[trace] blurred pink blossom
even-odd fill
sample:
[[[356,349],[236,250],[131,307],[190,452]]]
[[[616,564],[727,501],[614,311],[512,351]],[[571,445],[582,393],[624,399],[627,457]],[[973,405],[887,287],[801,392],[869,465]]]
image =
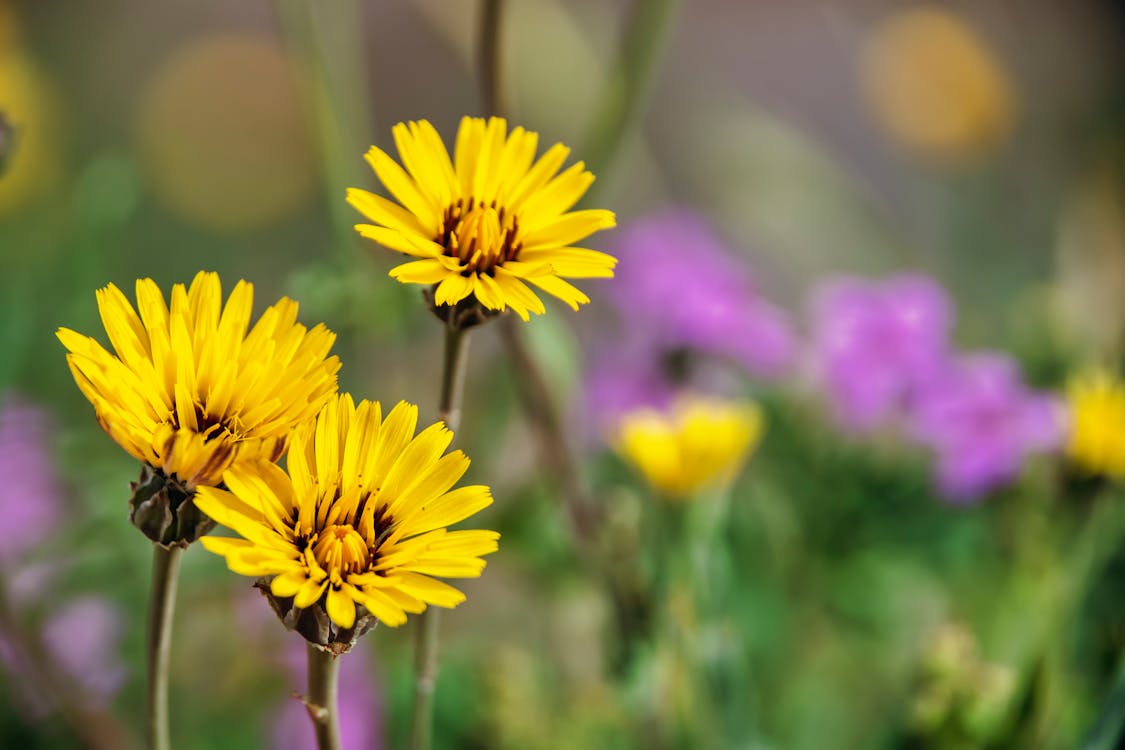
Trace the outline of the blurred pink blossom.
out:
[[[948,339],[954,316],[952,304],[942,287],[927,276],[905,274],[878,281],[847,277],[832,279],[814,290],[812,307],[813,329],[812,354],[818,377],[823,382],[837,418],[843,425],[861,432],[871,430],[889,418],[901,415],[921,387],[943,367],[949,351]]]
[[[935,470],[938,486],[945,495],[954,501],[970,501],[1013,480],[1030,453],[1059,450],[1066,436],[1063,407],[1056,397],[1032,391],[1022,382],[1018,366],[1010,357],[996,353],[978,353],[958,358],[941,377],[933,379],[919,395],[913,411],[911,429],[913,436],[934,451],[937,461]]]
[[[46,412],[10,392],[0,397],[0,475],[4,480],[0,485],[0,566],[11,568],[45,540],[58,525],[63,514],[61,487],[53,466],[49,446],[49,420]]]

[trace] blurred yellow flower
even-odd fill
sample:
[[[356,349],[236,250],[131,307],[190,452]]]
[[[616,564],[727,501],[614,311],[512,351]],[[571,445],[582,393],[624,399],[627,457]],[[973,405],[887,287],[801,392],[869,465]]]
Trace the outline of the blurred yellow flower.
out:
[[[751,402],[733,402],[688,396],[676,403],[668,414],[649,408],[626,414],[619,426],[614,446],[621,456],[635,467],[654,488],[672,497],[689,498],[702,489],[731,480],[759,441],[764,429],[763,417],[759,408]]]
[[[170,308],[153,279],[139,280],[135,286],[139,314],[119,288],[111,284],[97,292],[98,308],[114,352],[110,353],[95,339],[61,327],[57,336],[69,352],[66,358],[79,388],[92,404],[103,428],[124,450],[191,492],[198,486],[219,484],[224,471],[240,460],[263,458],[275,461],[284,451],[287,435],[297,424],[312,419],[337,390],[338,357],[327,357],[336,335],[320,324],[310,330],[296,322],[298,304],[286,297],[267,309],[247,334],[253,303],[253,285],[240,280],[223,308],[219,275],[200,271],[188,290],[181,283],[173,286]]]
[[[470,461],[460,450],[444,455],[454,435],[440,422],[415,435],[418,408],[402,401],[383,418],[379,402],[362,401],[356,406],[348,393],[332,399],[313,422],[294,431],[285,471],[271,463],[237,466],[223,476],[227,490],[201,488],[197,503],[202,510],[244,538],[203,537],[205,548],[225,557],[231,570],[247,576],[272,576],[269,589],[274,597],[292,598],[292,606],[302,611],[318,604],[338,628],[349,629],[357,625],[357,604],[389,626],[403,625],[407,613],[420,613],[429,605],[453,607],[465,600],[464,594],[434,577],[478,578],[486,564],[481,556],[497,550],[498,533],[480,530],[450,531],[446,529],[492,503],[489,488],[477,485],[451,489],[468,468]]]
[[[1116,478],[1125,477],[1125,381],[1105,371],[1096,371],[1072,379],[1067,389],[1067,398],[1070,415],[1070,435],[1067,451],[1074,463],[1087,471]]]
[[[31,60],[14,52],[0,53],[0,111],[13,128],[12,148],[0,177],[0,217],[15,214],[49,193],[61,174],[60,144],[58,139],[54,96],[47,80]]]
[[[188,223],[215,231],[244,231],[282,221],[305,206],[316,191],[317,167],[311,139],[299,101],[292,65],[280,45],[273,39],[246,34],[223,34],[192,41],[169,56],[155,71],[140,99],[138,137],[146,176],[157,199],[167,210]]]
[[[985,42],[958,15],[937,7],[916,7],[894,13],[874,30],[865,47],[861,70],[864,88],[878,123],[904,145],[930,156],[945,158],[971,155],[996,145],[1007,136],[1012,126],[1016,98],[1005,70]]]
[[[348,202],[374,223],[355,226],[361,235],[402,253],[421,259],[395,267],[389,275],[403,283],[435,285],[434,300],[437,305],[453,305],[473,295],[486,309],[501,311],[510,308],[527,321],[529,312],[545,313],[543,304],[528,283],[576,308],[590,299],[563,278],[612,277],[616,260],[607,253],[571,246],[594,232],[615,226],[614,213],[601,209],[570,211],[595,179],[580,161],[558,175],[570,149],[557,143],[535,161],[539,134],[518,127],[508,133],[506,120],[464,117],[461,122],[452,161],[436,130],[426,121],[400,123],[392,130],[403,168],[379,148],[372,147],[366,158],[397,204],[365,190],[348,189]]]

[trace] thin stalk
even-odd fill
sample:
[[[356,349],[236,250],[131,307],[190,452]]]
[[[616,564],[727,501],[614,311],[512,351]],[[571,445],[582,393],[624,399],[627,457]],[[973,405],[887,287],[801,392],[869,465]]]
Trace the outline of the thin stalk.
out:
[[[481,93],[485,112],[493,116],[504,116],[507,109],[503,86],[502,67],[501,23],[504,7],[504,0],[482,0],[480,20],[478,49]]]
[[[1068,546],[1072,552],[1069,560],[1059,566],[1059,578],[1050,582],[1049,598],[1043,608],[1047,614],[1041,616],[1046,624],[1042,637],[1044,678],[1039,685],[1040,710],[1036,719],[1035,734],[1038,744],[1045,746],[1055,737],[1060,719],[1073,695],[1068,670],[1068,650],[1073,648],[1073,628],[1080,614],[1083,602],[1115,551],[1119,549],[1125,532],[1125,515],[1120,512],[1120,497],[1108,490],[1103,490],[1095,499],[1088,516]]]
[[[624,675],[631,663],[638,640],[643,640],[649,632],[652,603],[650,597],[628,585],[628,561],[612,560],[602,540],[601,531],[605,526],[604,513],[594,500],[586,484],[583,471],[565,435],[561,418],[547,381],[527,346],[517,320],[507,315],[499,323],[503,343],[514,377],[522,409],[534,436],[550,484],[557,492],[566,515],[576,550],[590,577],[603,585],[611,605],[618,643],[616,651],[611,657],[611,670],[618,675]]]
[[[338,708],[338,685],[339,659],[334,654],[311,643],[306,643],[308,664],[306,708],[314,727],[318,750],[341,750]]]
[[[445,331],[445,343],[441,387],[439,400],[438,417],[450,430],[457,432],[460,420],[460,406],[462,398],[467,349],[469,336],[467,331],[459,329],[447,324]]]
[[[647,100],[653,76],[670,31],[680,0],[633,0],[621,47],[617,70],[606,87],[592,128],[582,153],[589,170],[600,177],[607,171],[621,144]]]
[[[304,74],[296,77],[303,105],[323,160],[325,197],[332,219],[337,258],[345,269],[354,266],[358,244],[353,229],[353,210],[344,202],[342,186],[360,184],[364,174],[361,156],[371,131],[370,87],[366,75],[361,4],[356,0],[335,0],[330,5],[306,0],[276,0],[275,4],[284,40],[293,57],[301,64]]]
[[[153,568],[147,643],[147,747],[151,750],[170,750],[168,699],[169,668],[173,620],[182,549],[178,547],[165,548],[158,544],[154,544]]]
[[[438,668],[438,647],[440,624],[440,610],[429,606],[415,621],[415,660],[414,701],[411,726],[411,750],[431,750],[433,735],[433,707]],[[456,431],[459,424],[468,339],[468,332],[450,323],[445,328],[445,343],[438,415],[450,430]]]

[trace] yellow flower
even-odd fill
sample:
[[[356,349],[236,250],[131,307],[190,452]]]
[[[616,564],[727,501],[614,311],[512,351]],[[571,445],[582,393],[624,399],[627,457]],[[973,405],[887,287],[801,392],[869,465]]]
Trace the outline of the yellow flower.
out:
[[[262,457],[275,461],[284,451],[287,434],[298,424],[311,419],[336,391],[337,356],[326,358],[336,336],[320,324],[310,330],[296,322],[298,304],[286,297],[266,310],[247,334],[253,303],[253,285],[240,280],[223,308],[219,275],[200,272],[187,290],[181,283],[173,286],[170,308],[153,279],[138,280],[135,289],[140,316],[120,289],[112,284],[96,292],[100,314],[115,355],[93,339],[63,327],[56,334],[70,353],[66,357],[78,386],[91,402],[104,431],[132,455],[190,491],[201,485],[218,485],[225,470],[238,461]]]
[[[759,408],[751,402],[731,402],[690,396],[677,402],[668,414],[651,409],[642,409],[626,415],[619,426],[615,447],[628,462],[634,465],[653,487],[669,496],[688,498],[705,487],[731,480],[759,440],[763,431],[763,419]]]
[[[442,456],[454,436],[441,422],[430,426],[415,437],[418,408],[402,401],[383,418],[379,402],[361,401],[357,407],[348,393],[330,402],[314,422],[299,427],[292,436],[286,471],[271,463],[235,467],[223,477],[229,491],[202,488],[196,502],[206,513],[244,538],[204,537],[205,548],[225,557],[231,570],[247,576],[273,576],[269,589],[275,597],[293,597],[293,607],[304,610],[321,602],[331,621],[344,630],[356,624],[358,604],[390,627],[404,624],[407,612],[420,613],[429,604],[451,608],[464,600],[462,592],[432,577],[478,577],[486,564],[479,556],[496,551],[499,535],[491,531],[446,529],[492,503],[487,486],[452,487],[468,469],[469,460],[460,450]]]
[[[348,202],[374,223],[355,226],[361,235],[402,253],[421,259],[395,267],[390,275],[401,282],[435,285],[434,303],[451,306],[472,295],[486,308],[499,311],[511,308],[526,321],[530,312],[545,313],[543,304],[528,283],[562,300],[575,309],[590,299],[563,278],[612,277],[616,259],[602,252],[571,246],[594,232],[615,226],[614,213],[599,209],[569,211],[595,179],[580,161],[558,175],[570,149],[557,143],[535,161],[539,135],[517,127],[508,134],[506,120],[463,117],[452,161],[436,130],[426,121],[399,123],[392,131],[404,169],[382,150],[372,147],[366,157],[379,179],[399,204],[359,189],[348,189]]]
[[[1066,390],[1071,424],[1070,436],[1067,451],[1074,463],[1091,472],[1117,478],[1125,477],[1125,384],[1117,377],[1107,372],[1093,372],[1073,379]]]

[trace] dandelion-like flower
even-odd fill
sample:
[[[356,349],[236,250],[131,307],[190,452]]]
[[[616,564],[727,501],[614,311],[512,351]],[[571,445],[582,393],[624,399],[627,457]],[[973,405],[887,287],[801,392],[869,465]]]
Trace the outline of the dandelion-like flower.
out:
[[[415,435],[418,407],[400,401],[384,418],[378,402],[361,401],[357,406],[349,394],[330,401],[314,422],[294,431],[285,471],[271,463],[235,466],[223,476],[228,490],[201,488],[197,502],[202,509],[244,538],[204,537],[204,547],[225,557],[231,570],[244,575],[267,577],[273,604],[285,623],[321,646],[346,650],[364,628],[367,613],[392,627],[405,623],[407,613],[420,613],[429,605],[454,607],[465,599],[463,593],[435,577],[477,578],[486,565],[481,556],[497,550],[497,532],[446,529],[492,503],[489,488],[479,485],[454,488],[471,462],[460,450],[443,455],[454,435],[440,422]]]
[[[500,311],[510,308],[527,321],[529,311],[542,315],[546,308],[529,284],[560,299],[575,309],[590,299],[563,278],[611,277],[616,260],[606,253],[573,246],[594,232],[615,226],[614,213],[601,209],[569,211],[595,180],[580,161],[559,174],[570,150],[559,142],[535,160],[539,134],[516,127],[509,133],[504,118],[465,118],[461,121],[452,160],[434,127],[427,121],[400,123],[392,130],[402,166],[375,146],[367,153],[367,161],[398,204],[366,191],[350,188],[347,201],[373,223],[356,225],[358,233],[387,247],[420,259],[395,267],[389,275],[401,282],[434,285],[433,300],[437,306],[452,306],[472,296],[487,310]]]
[[[1070,431],[1066,452],[1075,464],[1092,473],[1118,478],[1125,477],[1125,383],[1119,378],[1107,372],[1097,371],[1074,378],[1067,387],[1067,398],[1070,422]]]
[[[336,391],[339,359],[327,356],[336,336],[322,325],[309,329],[296,322],[298,304],[286,297],[267,309],[248,333],[253,301],[253,285],[240,280],[223,307],[219,275],[200,271],[189,287],[174,285],[169,306],[151,278],[136,283],[137,309],[113,283],[97,292],[98,305],[114,354],[92,338],[62,327],[57,335],[69,352],[66,359],[80,389],[93,405],[104,431],[148,468],[134,489],[133,522],[153,540],[163,544],[190,543],[211,524],[193,512],[191,496],[198,487],[219,484],[226,469],[244,460],[277,460],[285,449],[287,436],[297,424],[312,419]]]
[[[672,497],[689,498],[703,488],[731,480],[761,438],[764,427],[761,411],[755,404],[698,397],[684,397],[667,412],[646,408],[627,414],[620,423],[616,445],[618,452],[641,473],[654,488]]]

